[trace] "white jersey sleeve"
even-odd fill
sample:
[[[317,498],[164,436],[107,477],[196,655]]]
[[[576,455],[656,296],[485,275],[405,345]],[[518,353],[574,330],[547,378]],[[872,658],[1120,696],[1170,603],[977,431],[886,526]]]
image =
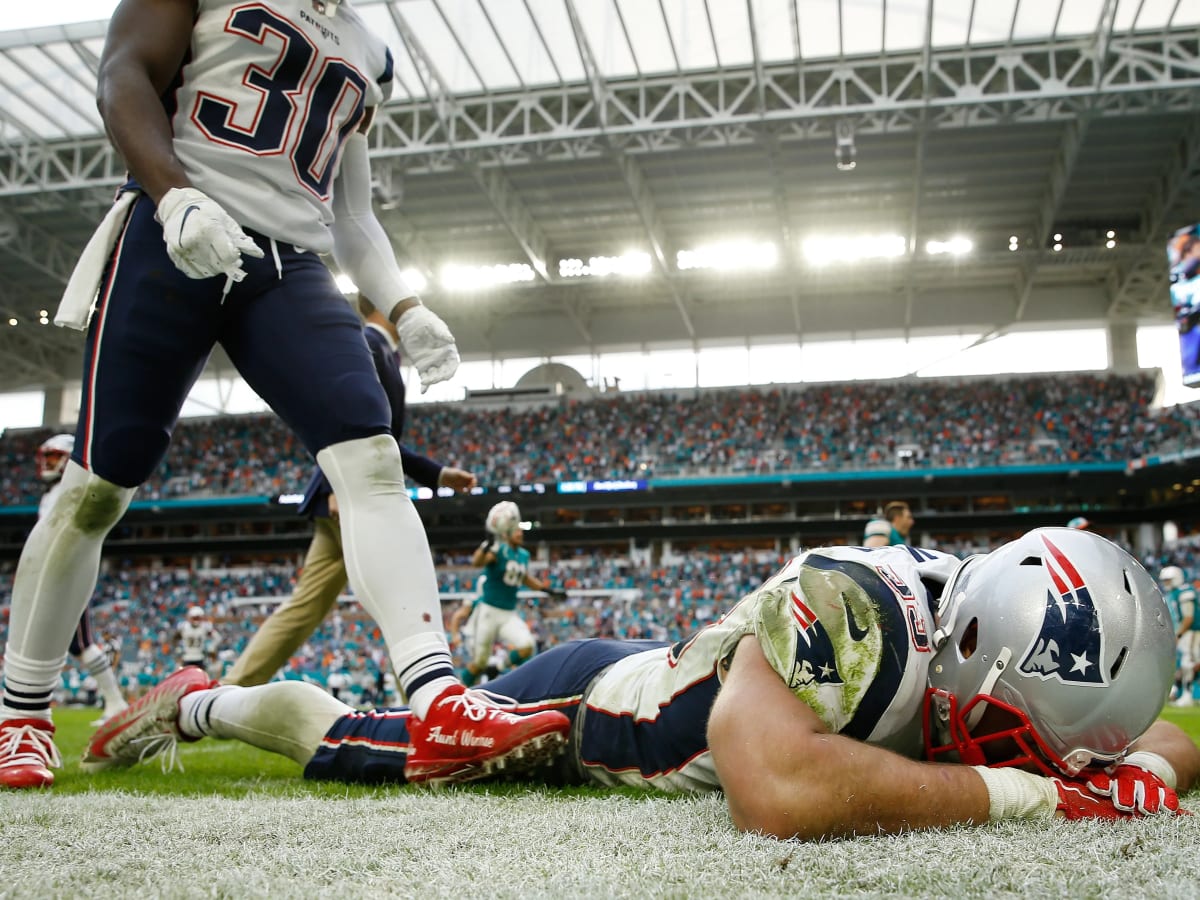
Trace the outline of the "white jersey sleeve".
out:
[[[331,250],[332,193],[343,143],[362,123],[367,109],[387,101],[392,88],[393,64],[389,49],[348,3],[341,3],[333,17],[314,13],[310,0],[197,0],[197,14],[188,56],[173,88],[163,97],[174,130],[174,150],[193,185],[212,197],[242,226],[299,247],[321,253]]]

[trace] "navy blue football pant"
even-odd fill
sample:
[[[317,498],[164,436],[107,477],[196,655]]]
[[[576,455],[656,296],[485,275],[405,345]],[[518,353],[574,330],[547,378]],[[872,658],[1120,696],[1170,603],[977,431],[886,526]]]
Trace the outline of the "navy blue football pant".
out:
[[[567,715],[574,727],[577,712],[592,681],[610,665],[631,654],[668,645],[660,642],[631,640],[585,639],[558,645],[486,684],[486,689],[516,701],[513,712],[527,714],[555,708]],[[368,784],[402,783],[407,753],[411,746],[407,725],[410,713],[406,707],[350,713],[336,720],[303,772],[306,778]],[[550,784],[573,783],[580,780],[571,760],[562,757],[538,774]]]
[[[357,318],[318,255],[248,232],[264,252],[264,259],[242,258],[248,277],[228,288],[225,276],[199,280],[186,278],[169,259],[152,202],[144,195],[134,204],[104,276],[87,340],[80,414],[73,458],[86,469],[117,485],[134,488],[147,479],[162,459],[183,403],[216,344],[221,346],[244,379],[295,432],[313,455],[332,444],[390,431],[390,410]]]

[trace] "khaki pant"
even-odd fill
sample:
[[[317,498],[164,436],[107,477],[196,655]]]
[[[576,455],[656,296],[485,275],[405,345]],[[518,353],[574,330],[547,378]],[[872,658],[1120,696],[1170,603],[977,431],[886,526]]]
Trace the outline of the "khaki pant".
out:
[[[225,684],[252,686],[266,683],[314,632],[333,607],[348,583],[339,524],[330,518],[314,518],[314,533],[293,596],[263,622],[226,677],[221,680]]]

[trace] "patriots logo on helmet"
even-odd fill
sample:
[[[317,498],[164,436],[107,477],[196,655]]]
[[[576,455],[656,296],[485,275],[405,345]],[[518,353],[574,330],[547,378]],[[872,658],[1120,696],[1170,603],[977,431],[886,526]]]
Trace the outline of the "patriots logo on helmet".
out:
[[[789,688],[794,689],[814,684],[843,684],[844,681],[837,668],[836,654],[830,638],[814,612],[806,605],[798,594],[793,591],[790,596],[789,612],[798,626],[794,663],[788,680]]]
[[[1065,683],[1100,686],[1108,683],[1101,662],[1103,651],[1103,634],[1098,613],[1089,591],[1078,571],[1062,551],[1043,535],[1048,552],[1042,559],[1054,587],[1047,589],[1046,606],[1040,631],[1029,647],[1019,667],[1020,673],[1045,679],[1054,678]]]

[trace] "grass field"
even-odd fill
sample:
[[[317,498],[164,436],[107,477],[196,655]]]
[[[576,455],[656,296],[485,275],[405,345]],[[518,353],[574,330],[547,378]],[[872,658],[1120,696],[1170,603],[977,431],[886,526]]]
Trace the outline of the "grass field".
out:
[[[1023,824],[808,844],[740,835],[731,825],[720,797],[669,797],[591,789],[560,790],[514,785],[470,786],[443,791],[361,788],[304,782],[295,763],[236,743],[207,741],[179,751],[187,772],[164,775],[156,761],[129,771],[85,776],[75,764],[89,734],[92,711],[62,710],[56,716],[65,765],[52,792],[0,793],[0,897],[645,897],[826,896],[1055,897],[1200,897],[1195,848],[1200,847],[1200,816],[1165,821]],[[1200,742],[1200,709],[1165,712]],[[1200,812],[1200,791],[1190,801]]]

